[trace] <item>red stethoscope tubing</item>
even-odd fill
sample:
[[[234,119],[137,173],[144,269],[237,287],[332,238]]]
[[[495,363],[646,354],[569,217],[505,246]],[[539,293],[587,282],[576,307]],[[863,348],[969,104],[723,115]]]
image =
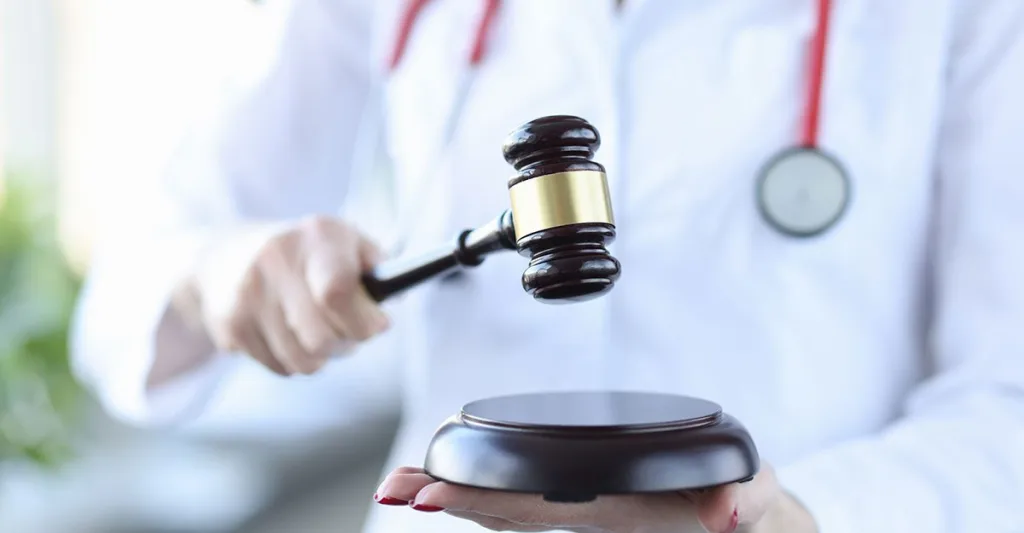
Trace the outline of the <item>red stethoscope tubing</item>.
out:
[[[816,150],[818,143],[821,104],[824,81],[824,76],[831,9],[831,0],[817,0],[818,7],[816,29],[811,45],[811,51],[809,61],[809,74],[807,79],[808,87],[807,99],[801,143],[802,147]]]
[[[398,67],[404,55],[416,20],[424,8],[431,0],[410,0],[400,20],[398,35],[391,55],[389,67],[392,71]],[[500,0],[486,0],[485,8],[476,29],[469,59],[469,65],[474,68],[482,61],[485,55],[487,40],[496,14],[500,6]]]
[[[817,16],[815,32],[811,42],[810,49],[807,82],[807,97],[800,143],[803,148],[816,149],[818,144],[819,128],[828,36],[831,16],[831,0],[817,0]],[[404,56],[413,27],[422,10],[431,0],[410,0],[401,18],[398,34],[391,56],[389,66],[391,70],[397,68]],[[496,14],[500,6],[500,0],[486,0],[485,9],[476,29],[469,61],[471,67],[477,66],[485,56],[487,40]]]

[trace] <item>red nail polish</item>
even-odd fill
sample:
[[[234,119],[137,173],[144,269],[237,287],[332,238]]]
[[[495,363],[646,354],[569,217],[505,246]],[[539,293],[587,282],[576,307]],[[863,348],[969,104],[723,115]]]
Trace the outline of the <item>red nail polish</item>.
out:
[[[731,518],[729,527],[725,533],[734,533],[738,527],[738,508],[734,508]]]
[[[444,508],[433,506],[428,505],[424,505],[413,503],[411,505],[412,509],[423,512],[439,512],[444,510]]]
[[[389,497],[382,497],[376,494],[375,493],[374,500],[379,504],[386,505],[399,506],[408,505],[409,502],[395,498]]]

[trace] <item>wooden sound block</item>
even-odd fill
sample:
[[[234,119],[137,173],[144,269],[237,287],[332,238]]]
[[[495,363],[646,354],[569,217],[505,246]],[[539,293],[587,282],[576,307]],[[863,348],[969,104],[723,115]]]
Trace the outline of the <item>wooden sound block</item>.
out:
[[[758,472],[760,464],[756,446],[743,425],[712,402],[691,397],[663,394],[627,392],[566,392],[516,395],[485,399],[467,404],[437,430],[428,448],[424,468],[431,477],[454,484],[519,493],[539,493],[550,502],[587,502],[601,495],[647,493],[700,489],[749,480]]]

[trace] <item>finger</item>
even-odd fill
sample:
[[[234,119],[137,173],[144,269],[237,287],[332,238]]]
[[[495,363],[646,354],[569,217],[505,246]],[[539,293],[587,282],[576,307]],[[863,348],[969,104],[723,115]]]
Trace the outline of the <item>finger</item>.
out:
[[[312,255],[306,266],[306,279],[311,294],[329,322],[344,338],[360,341],[365,340],[385,330],[388,326],[387,318],[377,305],[369,298],[361,284],[359,258],[333,251]]]
[[[247,313],[240,313],[234,317],[222,331],[218,331],[219,338],[217,344],[226,350],[234,352],[243,352],[274,373],[284,377],[292,375],[290,371],[281,364],[274,356],[261,332],[257,321]]]
[[[317,368],[321,367],[329,357],[333,350],[339,347],[342,332],[336,332],[326,319],[320,308],[315,304],[312,296],[306,284],[292,276],[287,276],[280,279],[283,312],[287,323],[294,333],[302,347],[315,361]]]
[[[292,331],[303,350],[313,360],[306,362],[300,362],[300,366],[305,366],[312,370],[318,370],[326,361],[332,349],[338,344],[339,338],[331,326],[326,323],[320,310],[315,304],[307,286],[301,276],[302,269],[298,263],[298,254],[286,243],[276,246],[267,246],[262,255],[259,271],[262,285],[272,289],[265,292],[265,304],[273,306],[275,302],[281,305],[285,323]]]
[[[779,487],[773,471],[769,468],[764,468],[752,481],[740,484],[736,483],[716,488],[703,495],[698,501],[697,508],[698,517],[705,528],[714,533],[735,531],[738,526],[755,523],[761,519],[779,493]]]
[[[564,504],[545,501],[540,494],[523,494],[472,488],[437,482],[423,487],[414,499],[415,504],[441,508],[451,511],[470,512],[492,516],[523,525],[556,527],[560,528],[597,525],[612,523],[604,517],[608,509],[614,507],[616,498],[608,497],[585,503]]]
[[[245,343],[247,352],[251,357],[274,373],[287,378],[293,374],[278,360],[274,356],[266,341],[258,328],[254,323],[245,336]]]
[[[361,271],[368,271],[374,267],[384,259],[384,252],[373,242],[364,238],[360,238],[359,245],[359,254],[361,267]]]
[[[404,474],[425,473],[425,470],[423,468],[410,466],[401,466],[392,471],[391,474]]]
[[[376,494],[378,500],[383,499],[409,503],[413,501],[417,494],[426,486],[438,481],[422,472],[396,473],[393,472],[387,476],[378,488]]]
[[[373,300],[360,282],[356,288],[354,296],[348,309],[342,310],[339,314],[342,320],[357,325],[352,327],[356,334],[356,339],[362,341],[384,332],[390,327],[390,321],[386,314],[381,310],[379,303]]]
[[[292,373],[310,374],[319,369],[320,363],[303,348],[286,320],[283,310],[278,302],[270,302],[270,305],[266,305],[261,312],[260,321],[261,331],[271,351],[277,359]]]
[[[379,333],[390,327],[389,318],[380,310],[379,303],[374,300],[360,283],[357,291],[355,304],[358,308],[361,315],[367,317],[372,322],[372,326],[375,330],[374,334]],[[358,244],[360,267],[360,272],[369,272],[379,264],[384,258],[384,253],[374,242],[361,237]]]
[[[521,524],[500,518],[476,513],[461,511],[448,511],[448,514],[455,517],[473,522],[489,530],[496,531],[529,532],[543,532],[552,530],[550,526]]]

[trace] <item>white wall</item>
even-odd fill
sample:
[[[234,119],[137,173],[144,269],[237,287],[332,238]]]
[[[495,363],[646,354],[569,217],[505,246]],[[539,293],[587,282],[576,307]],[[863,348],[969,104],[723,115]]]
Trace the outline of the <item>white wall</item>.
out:
[[[0,123],[0,163],[5,163],[11,168],[21,168],[51,172],[54,155],[55,117],[54,109],[55,63],[53,4],[47,0],[0,0]]]
[[[85,264],[96,232],[107,224],[117,222],[117,202],[131,196],[132,183],[161,171],[181,135],[203,109],[244,65],[245,59],[260,59],[259,47],[272,44],[264,15],[268,10],[245,0],[0,0],[0,166],[59,180],[62,188],[62,231],[73,262]]]
[[[63,238],[80,264],[86,262],[97,231],[121,223],[119,206],[132,198],[134,186],[162,171],[180,138],[229,85],[234,74],[243,70],[245,61],[263,58],[259,47],[271,45],[268,11],[247,0],[57,0],[60,38],[58,155],[64,200]]]
[[[288,0],[0,0],[0,46],[2,107],[0,111],[0,162],[5,156],[11,167],[28,167],[59,178],[61,189],[61,236],[72,261],[84,269],[98,233],[123,223],[120,206],[131,200],[134,186],[162,172],[187,128],[202,120],[222,96],[271,61],[281,18],[279,10],[287,10]],[[387,225],[385,189],[358,192],[376,197],[365,200],[368,224],[378,229]]]

